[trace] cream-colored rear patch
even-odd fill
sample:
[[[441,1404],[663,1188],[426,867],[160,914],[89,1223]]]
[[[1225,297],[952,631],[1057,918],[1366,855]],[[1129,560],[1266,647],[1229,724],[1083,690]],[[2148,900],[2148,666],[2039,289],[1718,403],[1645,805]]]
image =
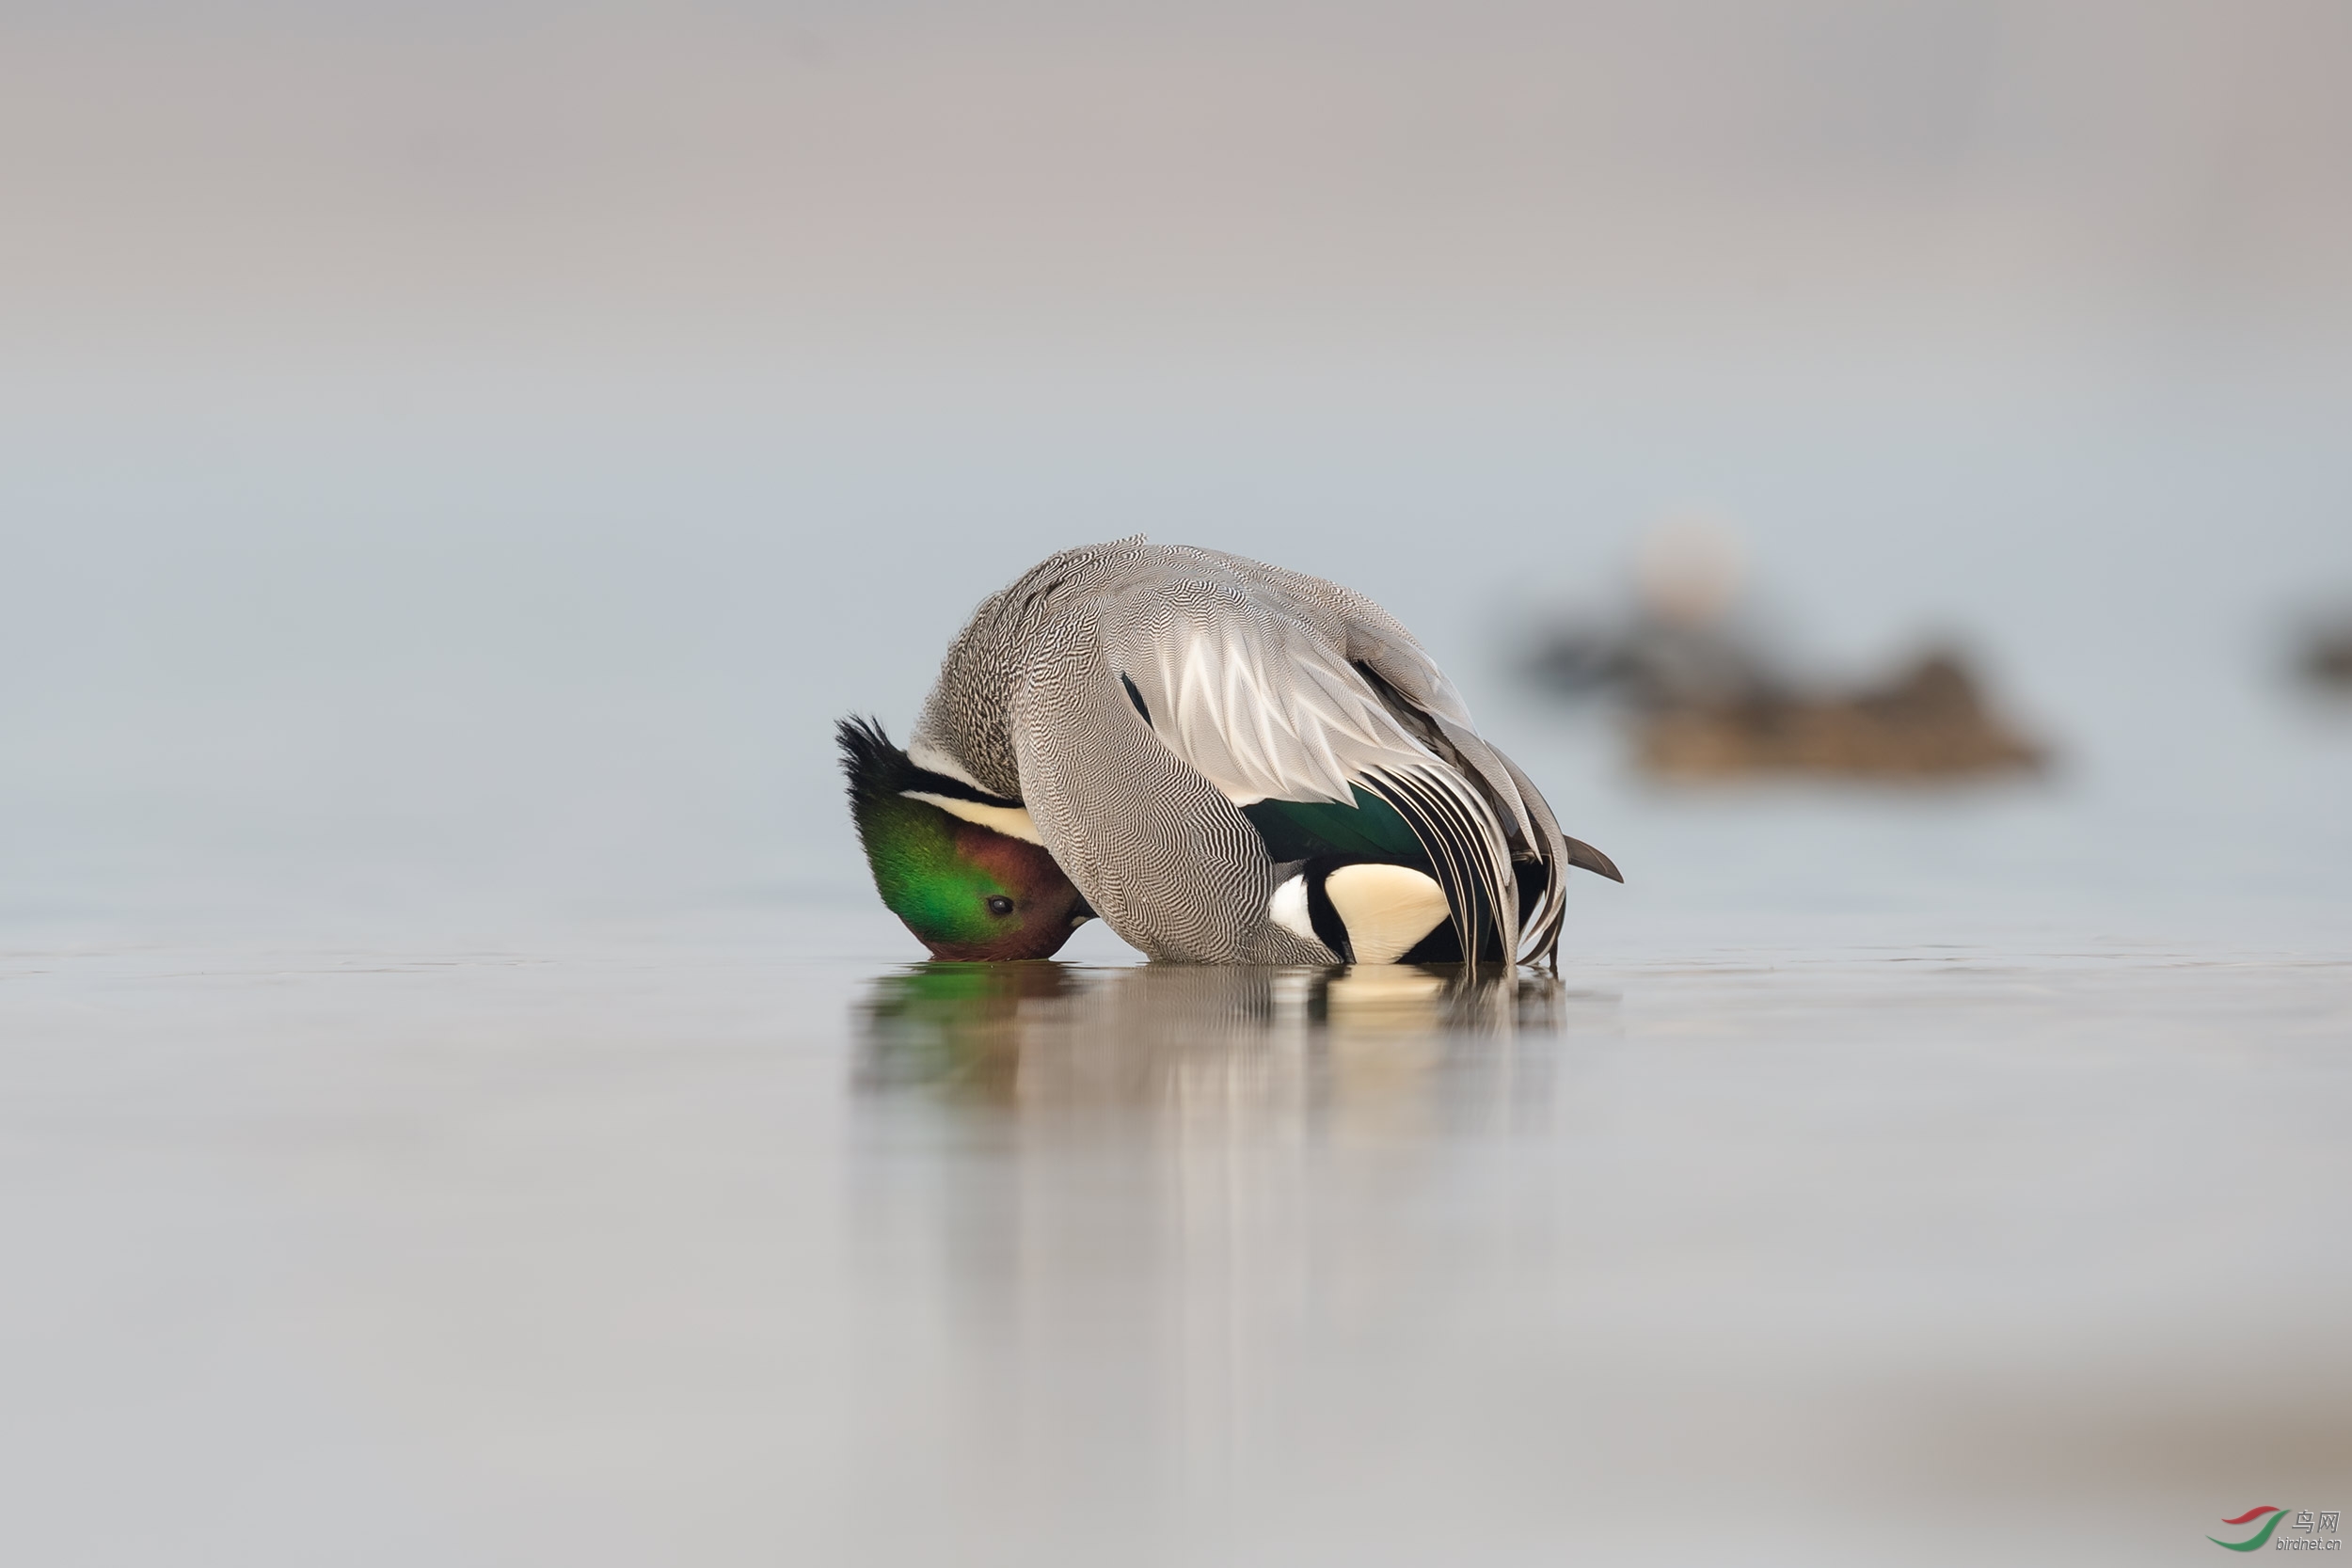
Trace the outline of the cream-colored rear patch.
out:
[[[1358,963],[1392,964],[1437,927],[1450,912],[1441,887],[1428,875],[1401,865],[1367,863],[1343,866],[1329,873],[1325,889],[1346,931]]]
[[[994,806],[924,791],[903,791],[904,797],[930,803],[960,818],[1042,847],[1042,841],[1026,808]]]

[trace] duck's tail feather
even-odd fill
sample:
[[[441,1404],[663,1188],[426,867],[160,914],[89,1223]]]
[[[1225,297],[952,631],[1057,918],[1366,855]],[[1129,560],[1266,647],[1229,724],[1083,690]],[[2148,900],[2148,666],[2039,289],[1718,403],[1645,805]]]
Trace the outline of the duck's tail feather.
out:
[[[1544,871],[1544,884],[1536,906],[1529,911],[1523,927],[1522,961],[1534,962],[1540,959],[1557,972],[1557,951],[1565,920],[1566,868],[1581,863],[1571,847],[1586,847],[1565,837],[1546,800],[1526,774],[1504,753],[1489,747],[1490,754],[1514,783],[1534,827],[1536,843],[1532,847]]]
[[[1481,795],[1461,777],[1441,766],[1371,768],[1363,783],[1405,817],[1422,847],[1448,903],[1451,920],[1467,965],[1486,961],[1511,963],[1518,946],[1518,911],[1509,849],[1502,826]]]
[[[1476,795],[1502,835],[1502,902],[1518,921],[1518,942],[1505,943],[1501,951],[1521,961],[1555,961],[1565,912],[1564,882],[1565,866],[1574,862],[1569,846],[1547,802],[1525,773],[1467,724],[1419,705],[1374,664],[1359,660],[1355,665],[1389,710],[1416,739],[1451,768],[1457,792]],[[1528,897],[1519,896],[1521,884],[1530,889]]]

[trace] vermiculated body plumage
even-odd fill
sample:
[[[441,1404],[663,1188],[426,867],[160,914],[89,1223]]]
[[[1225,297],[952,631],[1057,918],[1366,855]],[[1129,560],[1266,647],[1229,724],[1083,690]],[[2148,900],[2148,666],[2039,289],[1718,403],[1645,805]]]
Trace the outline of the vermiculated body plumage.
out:
[[[951,645],[904,757],[908,767],[946,784],[905,793],[958,818],[1041,845],[1117,933],[1155,959],[1217,963],[1313,963],[1399,958],[1503,961],[1555,954],[1568,864],[1616,876],[1604,855],[1565,836],[1532,782],[1477,735],[1456,691],[1408,633],[1372,600],[1324,580],[1216,551],[1153,545],[1138,537],[1057,553],[983,603]]]

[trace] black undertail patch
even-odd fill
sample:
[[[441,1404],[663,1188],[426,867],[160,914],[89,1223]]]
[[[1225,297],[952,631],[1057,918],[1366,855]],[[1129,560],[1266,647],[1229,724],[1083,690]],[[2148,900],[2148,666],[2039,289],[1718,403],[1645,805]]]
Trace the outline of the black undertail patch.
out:
[[[1310,923],[1318,940],[1339,956],[1342,961],[1353,965],[1357,960],[1348,931],[1328,895],[1327,884],[1330,873],[1344,864],[1358,863],[1357,859],[1345,857],[1319,857],[1307,863],[1300,874],[1306,880],[1307,901]]]

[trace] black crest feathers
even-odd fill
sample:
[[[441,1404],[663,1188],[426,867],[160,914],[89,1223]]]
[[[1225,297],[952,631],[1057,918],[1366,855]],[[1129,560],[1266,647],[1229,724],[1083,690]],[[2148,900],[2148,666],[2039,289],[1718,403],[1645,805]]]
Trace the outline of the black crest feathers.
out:
[[[861,806],[896,794],[908,787],[914,769],[906,752],[892,743],[881,724],[871,718],[852,717],[837,721],[836,735],[844,774],[852,804]]]

